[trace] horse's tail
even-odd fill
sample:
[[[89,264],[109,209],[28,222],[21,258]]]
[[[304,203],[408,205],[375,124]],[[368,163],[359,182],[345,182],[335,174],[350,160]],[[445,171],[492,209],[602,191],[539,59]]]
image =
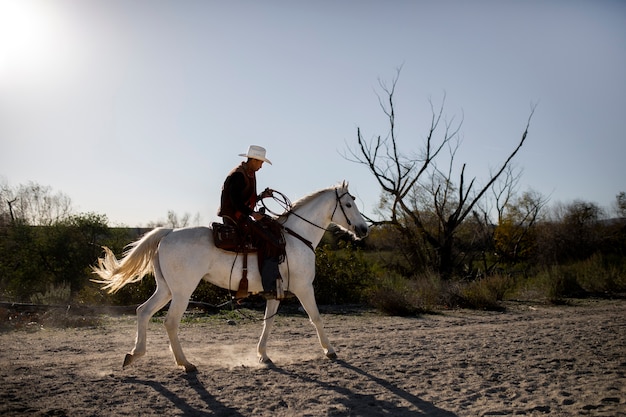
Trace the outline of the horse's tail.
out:
[[[115,255],[108,247],[103,247],[105,254],[103,258],[98,258],[98,266],[92,266],[92,271],[101,278],[93,281],[97,283],[104,284],[103,289],[107,289],[109,293],[114,293],[127,284],[140,281],[147,274],[153,272],[153,260],[158,248],[161,239],[170,233],[173,229],[159,228],[155,228],[140,239],[128,245],[127,250],[124,254],[121,260],[117,260]]]

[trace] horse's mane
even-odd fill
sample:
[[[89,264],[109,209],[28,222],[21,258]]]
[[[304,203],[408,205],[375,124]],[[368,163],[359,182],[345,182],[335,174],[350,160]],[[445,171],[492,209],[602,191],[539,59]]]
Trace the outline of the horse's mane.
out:
[[[299,199],[294,203],[292,205],[290,211],[286,212],[279,216],[282,219],[286,218],[290,212],[296,211],[301,207],[306,205],[307,203],[316,198],[320,195],[329,191],[333,191],[336,189],[342,189],[347,188],[347,184],[345,182],[339,184],[322,189],[314,192]]]

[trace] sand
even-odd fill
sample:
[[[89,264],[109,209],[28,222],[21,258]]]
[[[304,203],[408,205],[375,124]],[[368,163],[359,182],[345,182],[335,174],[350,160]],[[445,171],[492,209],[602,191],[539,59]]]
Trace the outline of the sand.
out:
[[[195,322],[187,319],[181,326],[181,340],[188,358],[198,366],[198,373],[187,374],[175,365],[162,324],[157,319],[149,325],[147,355],[127,369],[121,369],[123,358],[134,342],[135,323],[133,316],[106,316],[98,326],[60,329],[33,324],[20,330],[6,330],[0,334],[0,416],[28,415],[33,416],[445,416],[626,416],[626,301],[586,300],[563,306],[508,302],[506,312],[449,311],[415,318],[385,317],[364,309],[340,314],[327,309],[323,316],[329,336],[338,351],[339,360],[326,360],[306,316],[296,311],[279,315],[267,348],[274,366],[257,365],[255,347],[261,328],[258,311],[230,321],[220,315]]]

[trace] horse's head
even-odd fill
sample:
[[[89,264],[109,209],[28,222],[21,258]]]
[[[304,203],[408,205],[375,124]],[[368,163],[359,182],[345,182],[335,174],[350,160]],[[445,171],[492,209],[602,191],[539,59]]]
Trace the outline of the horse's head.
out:
[[[335,189],[337,204],[331,219],[334,224],[352,233],[358,238],[365,238],[368,234],[368,227],[362,215],[358,209],[354,201],[355,197],[350,194],[348,188],[348,184],[344,181],[341,186],[337,186]]]

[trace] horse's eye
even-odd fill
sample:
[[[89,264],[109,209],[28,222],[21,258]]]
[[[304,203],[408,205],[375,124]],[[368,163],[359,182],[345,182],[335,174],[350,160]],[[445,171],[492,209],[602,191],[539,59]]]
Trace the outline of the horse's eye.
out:
[[[347,203],[346,206],[347,208],[351,208],[352,206],[352,204],[351,203]]]

